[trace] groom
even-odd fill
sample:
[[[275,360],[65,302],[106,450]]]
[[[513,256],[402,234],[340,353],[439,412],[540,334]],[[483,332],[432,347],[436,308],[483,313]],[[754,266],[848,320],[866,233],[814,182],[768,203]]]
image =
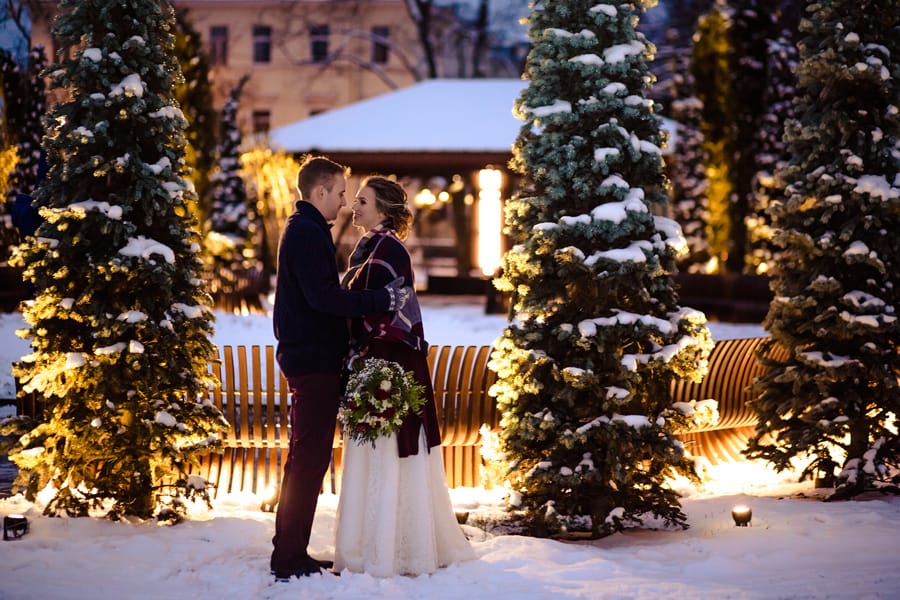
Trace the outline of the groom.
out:
[[[270,567],[277,580],[310,575],[331,567],[333,563],[310,557],[307,550],[319,493],[330,462],[341,388],[341,370],[350,345],[346,318],[402,309],[411,296],[411,287],[402,287],[403,278],[396,279],[383,288],[363,291],[349,291],[341,289],[330,227],[345,204],[347,168],[322,156],[307,156],[299,169],[297,185],[301,198],[283,230],[279,246],[273,322],[277,344],[276,357],[291,391],[291,438],[277,508]]]

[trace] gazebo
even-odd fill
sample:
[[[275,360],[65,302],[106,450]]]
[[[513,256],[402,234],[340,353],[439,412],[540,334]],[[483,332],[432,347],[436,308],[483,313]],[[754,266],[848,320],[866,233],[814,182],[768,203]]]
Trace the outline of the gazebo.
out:
[[[516,79],[432,79],[305,119],[271,131],[270,142],[273,147],[292,153],[321,153],[360,172],[378,172],[427,177],[450,171],[475,171],[489,164],[504,166],[511,156],[511,149],[521,124],[512,114],[513,102],[528,82]]]

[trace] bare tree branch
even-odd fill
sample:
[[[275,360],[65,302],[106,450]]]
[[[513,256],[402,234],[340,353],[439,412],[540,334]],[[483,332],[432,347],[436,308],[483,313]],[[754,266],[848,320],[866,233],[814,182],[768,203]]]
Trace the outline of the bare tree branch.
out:
[[[427,66],[428,78],[438,78],[438,73],[435,58],[434,48],[431,36],[431,25],[433,0],[406,0],[407,9],[416,26]]]
[[[20,0],[6,0],[7,13],[11,18],[15,26],[30,46],[30,33],[25,27],[23,21],[23,13],[25,6]]]
[[[473,77],[478,78],[485,76],[482,66],[488,46],[489,37],[488,32],[488,8],[489,4],[488,0],[480,0],[478,14],[475,25],[476,34],[474,46],[472,54],[472,67]]]

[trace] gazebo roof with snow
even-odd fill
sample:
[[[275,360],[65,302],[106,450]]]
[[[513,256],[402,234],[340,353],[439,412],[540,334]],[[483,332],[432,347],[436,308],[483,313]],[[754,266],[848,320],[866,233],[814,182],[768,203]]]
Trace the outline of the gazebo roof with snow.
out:
[[[465,169],[476,170],[490,164],[504,167],[511,156],[512,148],[523,122],[512,115],[513,104],[528,82],[520,79],[429,79],[401,89],[370,98],[275,129],[270,132],[270,143],[274,148],[293,153],[321,153],[360,172],[394,172],[430,174]],[[664,120],[672,138],[672,123]]]
[[[513,102],[528,82],[516,79],[433,79],[332,110],[273,130],[270,134],[270,142],[274,148],[293,153],[321,153],[356,170],[373,171],[433,172],[448,169],[479,169],[490,163],[503,165],[510,159],[512,147],[522,123],[512,114]]]

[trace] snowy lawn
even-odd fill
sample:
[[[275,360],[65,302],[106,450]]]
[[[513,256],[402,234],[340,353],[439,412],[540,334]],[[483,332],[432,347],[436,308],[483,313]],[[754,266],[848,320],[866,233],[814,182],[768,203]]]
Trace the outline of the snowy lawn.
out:
[[[374,598],[493,599],[506,598],[551,599],[564,597],[608,599],[661,598],[769,599],[780,598],[890,599],[900,597],[900,570],[896,569],[900,540],[900,498],[868,498],[850,502],[828,503],[795,495],[813,493],[808,484],[796,484],[757,465],[737,464],[713,468],[710,486],[701,490],[682,485],[684,509],[692,526],[686,531],[630,531],[590,542],[562,542],[512,535],[493,535],[477,527],[466,527],[478,559],[452,566],[429,576],[376,579],[360,574],[323,575],[277,584],[267,572],[275,517],[258,511],[258,498],[236,495],[217,501],[213,512],[197,506],[192,520],[173,527],[159,527],[151,523],[116,524],[100,520],[41,517],[40,510],[17,497],[0,502],[0,513],[22,512],[31,519],[31,532],[19,540],[0,543],[0,597],[11,600],[232,599],[345,599]],[[310,548],[319,557],[332,557],[337,496],[322,495]],[[478,488],[456,488],[451,493],[457,509],[470,511],[470,522],[501,510],[499,494]],[[754,514],[750,528],[735,527],[729,512],[736,503],[750,504]]]

